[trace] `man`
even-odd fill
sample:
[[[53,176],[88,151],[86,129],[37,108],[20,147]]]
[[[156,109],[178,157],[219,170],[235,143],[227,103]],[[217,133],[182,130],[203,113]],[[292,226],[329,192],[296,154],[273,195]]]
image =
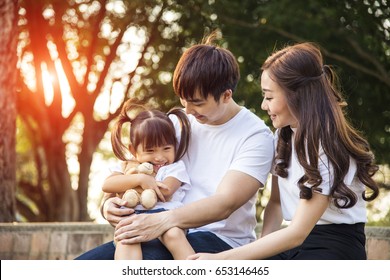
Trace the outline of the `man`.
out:
[[[190,119],[192,132],[188,152],[183,158],[190,176],[192,188],[186,193],[183,207],[173,210],[154,214],[132,215],[133,209],[123,208],[125,202],[116,197],[107,199],[102,207],[102,214],[112,225],[116,226],[115,239],[126,244],[143,242],[142,247],[144,259],[172,259],[171,255],[157,238],[170,228],[177,227],[190,230],[187,237],[195,252],[219,252],[249,243],[255,240],[255,204],[258,190],[264,186],[271,167],[273,156],[273,135],[264,122],[244,107],[238,105],[232,98],[240,77],[237,61],[230,51],[213,45],[214,33],[204,43],[193,46],[184,52],[174,72],[173,83],[175,92],[179,97]],[[77,259],[113,259],[114,247],[111,241],[82,255]]]

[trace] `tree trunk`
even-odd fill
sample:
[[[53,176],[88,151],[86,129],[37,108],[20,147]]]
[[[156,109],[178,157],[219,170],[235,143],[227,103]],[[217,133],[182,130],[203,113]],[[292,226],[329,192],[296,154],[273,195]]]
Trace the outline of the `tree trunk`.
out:
[[[16,204],[15,196],[16,182],[16,154],[15,150],[16,116],[16,79],[17,75],[16,68],[17,57],[16,56],[17,34],[17,29],[18,9],[17,0],[0,0],[0,69],[0,134],[0,222],[11,222],[15,220]]]
[[[89,178],[93,159],[93,155],[97,148],[107,129],[108,124],[112,117],[107,118],[109,119],[97,122],[92,119],[86,119],[86,121],[83,133],[83,138],[84,140],[81,145],[81,150],[78,156],[80,167],[79,179],[79,183],[77,192],[79,209],[79,221],[87,221],[91,219],[88,212],[87,202],[88,200]]]

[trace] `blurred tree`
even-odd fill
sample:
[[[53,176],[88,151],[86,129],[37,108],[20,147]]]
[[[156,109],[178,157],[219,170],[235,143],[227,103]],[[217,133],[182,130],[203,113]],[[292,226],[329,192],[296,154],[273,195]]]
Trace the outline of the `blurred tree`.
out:
[[[165,109],[177,103],[170,85],[172,72],[181,50],[188,42],[187,38],[199,38],[204,34],[201,28],[207,20],[201,14],[204,8],[202,1],[188,1],[188,6],[184,7],[174,1],[156,0],[138,1],[130,0],[126,1],[106,0],[92,1],[88,0],[68,1],[58,0],[50,1],[41,0],[37,1],[21,1],[19,55],[21,63],[18,102],[18,110],[31,146],[31,150],[35,163],[36,180],[20,175],[19,187],[24,195],[32,200],[39,209],[35,214],[30,207],[18,207],[22,215],[32,221],[73,221],[89,219],[87,205],[89,175],[94,152],[105,133],[111,120],[116,116],[124,100],[132,96]],[[69,170],[76,170],[76,181],[71,175]],[[76,155],[77,159],[70,161]]]
[[[17,72],[15,71],[17,62],[16,50],[17,42],[17,29],[18,9],[17,0],[0,0],[0,42],[0,109],[0,165],[0,222],[10,222],[15,221],[15,211],[16,207],[15,198],[16,170],[15,157],[16,159],[15,146],[16,122],[16,84]]]

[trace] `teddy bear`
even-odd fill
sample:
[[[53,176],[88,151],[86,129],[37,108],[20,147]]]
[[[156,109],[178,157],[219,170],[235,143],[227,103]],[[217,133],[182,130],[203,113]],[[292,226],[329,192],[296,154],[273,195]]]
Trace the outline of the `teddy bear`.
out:
[[[121,198],[127,201],[129,207],[133,208],[140,203],[145,209],[152,209],[156,205],[157,201],[157,196],[156,192],[152,189],[145,189],[145,190],[140,187],[127,190]],[[125,168],[125,174],[134,174],[141,173],[150,175],[155,176],[154,168],[152,164],[148,162],[141,163],[141,164],[135,161],[127,161]]]

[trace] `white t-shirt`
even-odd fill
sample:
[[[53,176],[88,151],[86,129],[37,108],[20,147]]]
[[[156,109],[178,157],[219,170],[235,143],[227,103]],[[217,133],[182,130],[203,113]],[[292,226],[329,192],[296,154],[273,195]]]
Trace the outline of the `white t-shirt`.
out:
[[[350,163],[349,170],[344,179],[345,185],[355,192],[358,198],[357,202],[352,208],[344,209],[338,209],[332,202],[328,207],[320,219],[316,224],[338,224],[342,223],[351,224],[362,222],[366,222],[366,204],[362,197],[362,193],[365,189],[364,185],[356,176],[357,169],[356,162],[350,157]],[[291,221],[296,211],[300,199],[299,194],[300,190],[298,186],[298,181],[304,174],[304,170],[298,161],[294,146],[294,134],[293,132],[291,162],[288,171],[288,177],[286,178],[278,177],[278,180],[283,218],[287,221]],[[322,195],[330,195],[330,189],[333,183],[333,168],[323,150],[321,146],[318,166],[323,182],[317,187],[322,188]],[[278,130],[275,134],[275,144],[276,146]]]
[[[210,196],[214,194],[224,175],[230,170],[237,170],[254,177],[264,185],[267,179],[272,164],[273,154],[273,134],[261,119],[247,109],[243,107],[238,114],[226,123],[221,125],[214,125],[200,124],[192,115],[188,115],[191,125],[192,132],[188,152],[182,159],[185,163],[190,177],[192,186],[184,198],[184,203],[187,204]],[[199,231],[210,231],[233,247],[246,244],[255,240],[256,213],[255,204],[257,196],[255,194],[248,202],[233,213],[226,219],[190,230],[190,232]],[[236,185],[240,189],[244,189],[246,185]],[[177,127],[177,123],[173,117],[172,119]]]
[[[185,165],[183,161],[180,160],[168,165],[162,166],[158,171],[155,177],[156,181],[162,182],[164,180],[168,177],[173,177],[183,183],[176,191],[172,196],[171,200],[164,202],[158,201],[156,205],[151,209],[157,209],[161,208],[168,209],[172,209],[177,208],[183,205],[183,200],[187,191],[190,189],[190,179],[187,172]],[[124,171],[119,163],[111,167],[110,170],[112,173],[115,172],[123,173]],[[139,204],[133,209],[140,210],[147,210],[143,206]]]

